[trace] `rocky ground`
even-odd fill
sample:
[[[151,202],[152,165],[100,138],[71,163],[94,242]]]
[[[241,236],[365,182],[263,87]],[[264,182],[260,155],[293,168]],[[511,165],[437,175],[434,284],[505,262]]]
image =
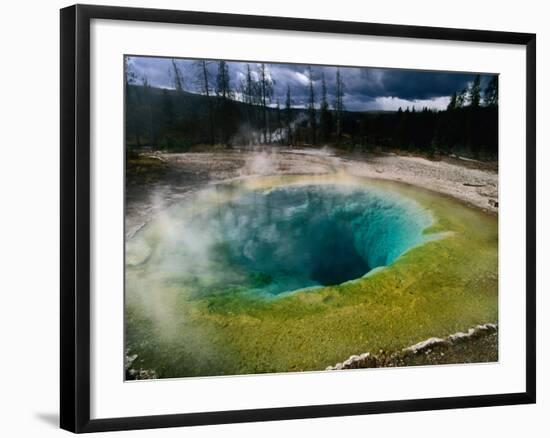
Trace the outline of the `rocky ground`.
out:
[[[268,149],[256,148],[236,148],[211,152],[165,153],[149,153],[129,160],[127,172],[126,199],[126,238],[130,237],[159,210],[186,197],[189,193],[209,184],[237,178],[243,178],[259,175],[292,174],[317,174],[345,172],[351,175],[397,181],[421,187],[454,197],[464,202],[495,214],[498,209],[498,168],[496,163],[484,163],[465,159],[446,157],[434,161],[419,157],[391,154],[352,153],[332,150],[328,148],[301,148],[273,147]]]
[[[459,332],[444,338],[431,338],[397,352],[387,352],[382,350],[374,353],[369,352],[352,356],[342,363],[327,367],[328,370],[393,367],[466,363],[485,363],[498,361],[498,327],[494,324],[485,324],[472,328],[466,333]]]

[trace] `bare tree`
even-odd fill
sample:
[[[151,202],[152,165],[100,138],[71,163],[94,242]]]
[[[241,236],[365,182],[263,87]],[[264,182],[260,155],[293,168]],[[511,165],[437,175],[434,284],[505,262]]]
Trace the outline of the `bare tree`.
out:
[[[276,108],[275,106],[276,114],[276,130],[278,141],[280,144],[282,141],[282,120],[281,109],[279,99],[277,99],[276,102]]]
[[[216,93],[219,99],[219,115],[218,124],[221,130],[221,134],[222,142],[227,145],[229,144],[229,121],[231,116],[230,111],[230,102],[229,102],[233,95],[230,84],[230,77],[228,63],[222,60],[218,62],[218,68],[216,84]]]
[[[320,115],[320,138],[322,142],[326,142],[330,140],[330,137],[332,129],[332,118],[329,110],[329,106],[327,98],[327,87],[324,72],[322,72],[321,77],[321,92]]]
[[[218,69],[216,85],[216,94],[224,100],[230,99],[232,96],[230,85],[230,81],[229,70],[227,62],[222,60],[218,62]]]
[[[259,90],[260,104],[262,108],[262,126],[264,143],[268,143],[268,134],[269,128],[268,123],[269,123],[267,111],[268,103],[272,95],[273,89],[273,81],[272,81],[264,63],[260,64],[258,73],[259,77]]]
[[[253,105],[254,101],[254,82],[249,64],[247,64],[247,71],[245,77],[242,81],[241,85],[243,100],[243,102],[249,105]]]
[[[124,59],[125,82],[126,86],[128,86],[136,84],[137,80],[137,75],[133,66],[130,62],[130,57],[126,56]]]
[[[241,83],[242,100],[247,105],[245,111],[247,124],[249,128],[247,136],[250,143],[252,140],[251,128],[256,124],[256,110],[258,91],[257,93],[258,86],[257,82],[254,78],[249,64],[247,64],[247,69],[246,74]]]
[[[152,98],[151,87],[148,80],[147,76],[142,76],[141,80],[148,112],[149,138],[149,146],[155,147],[157,142],[155,129],[154,124],[154,115]]]
[[[341,75],[339,67],[336,72],[336,78],[335,99],[333,107],[335,112],[336,120],[336,128],[337,142],[339,143],[341,138],[342,132],[342,120],[344,108],[343,98],[344,98],[345,87]]]
[[[308,66],[308,75],[309,83],[308,88],[309,92],[308,107],[307,106],[309,120],[310,134],[310,139],[312,144],[316,144],[316,121],[315,98],[314,83],[312,70],[311,66]]]
[[[292,123],[293,119],[292,114],[292,103],[290,87],[291,86],[287,85],[287,89],[285,107],[285,122],[287,134],[287,145],[291,145],[292,141],[291,134]]]
[[[209,62],[205,60],[200,60],[195,62],[195,69],[196,69],[198,78],[197,83],[202,94],[206,96],[207,100],[208,112],[209,136],[211,145],[215,142],[214,137],[214,128],[213,111],[211,98],[210,94],[211,90],[210,81],[210,77],[208,67]]]
[[[172,79],[174,87],[177,93],[181,93],[184,89],[184,82],[182,73],[174,58],[171,59],[172,67],[172,71],[173,77]]]
[[[139,94],[135,88],[138,80],[137,74],[134,67],[130,61],[130,57],[124,57],[125,88],[126,110],[126,133],[127,143],[131,133],[138,148],[141,146],[140,137],[140,131],[142,127],[140,121],[140,115],[138,110],[140,97]],[[127,109],[131,107],[136,109],[131,112]],[[130,148],[127,152],[133,152]]]

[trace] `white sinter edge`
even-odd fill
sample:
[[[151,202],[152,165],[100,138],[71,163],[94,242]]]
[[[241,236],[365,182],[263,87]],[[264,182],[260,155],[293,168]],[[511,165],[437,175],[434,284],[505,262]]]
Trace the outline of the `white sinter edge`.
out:
[[[490,323],[486,323],[469,329],[466,333],[462,332],[458,332],[450,335],[445,338],[433,337],[427,339],[405,348],[400,351],[403,353],[408,353],[417,354],[428,350],[433,347],[445,345],[451,345],[456,342],[468,339],[481,333],[482,332],[492,331],[493,332],[497,330],[499,324]],[[328,366],[325,370],[341,370],[351,368],[357,363],[362,362],[371,357],[375,359],[377,357],[369,352],[366,352],[359,355],[353,355],[344,361],[333,366]]]

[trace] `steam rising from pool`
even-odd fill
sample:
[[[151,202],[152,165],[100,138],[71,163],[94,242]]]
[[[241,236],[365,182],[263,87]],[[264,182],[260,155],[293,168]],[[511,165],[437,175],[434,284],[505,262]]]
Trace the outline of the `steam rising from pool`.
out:
[[[361,185],[317,184],[293,184],[266,189],[228,186],[202,192],[179,206],[171,208],[127,243],[127,268],[152,273],[157,282],[176,287],[191,297],[202,297],[214,294],[246,292],[263,298],[310,287],[335,285],[364,276],[375,268],[389,265],[410,248],[427,240],[423,232],[432,222],[432,216],[412,200],[388,190]]]

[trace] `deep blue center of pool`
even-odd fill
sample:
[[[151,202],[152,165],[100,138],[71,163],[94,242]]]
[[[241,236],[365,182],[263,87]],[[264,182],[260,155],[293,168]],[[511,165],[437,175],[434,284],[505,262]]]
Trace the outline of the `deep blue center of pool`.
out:
[[[231,201],[195,219],[196,225],[202,224],[204,231],[213,234],[217,253],[222,255],[227,269],[243,273],[243,286],[253,290],[275,294],[313,286],[337,285],[349,280],[360,278],[373,269],[390,264],[408,249],[424,240],[423,230],[431,223],[431,216],[414,202],[390,191],[385,190],[333,185],[308,185],[304,186],[287,186],[265,191],[246,191]]]

